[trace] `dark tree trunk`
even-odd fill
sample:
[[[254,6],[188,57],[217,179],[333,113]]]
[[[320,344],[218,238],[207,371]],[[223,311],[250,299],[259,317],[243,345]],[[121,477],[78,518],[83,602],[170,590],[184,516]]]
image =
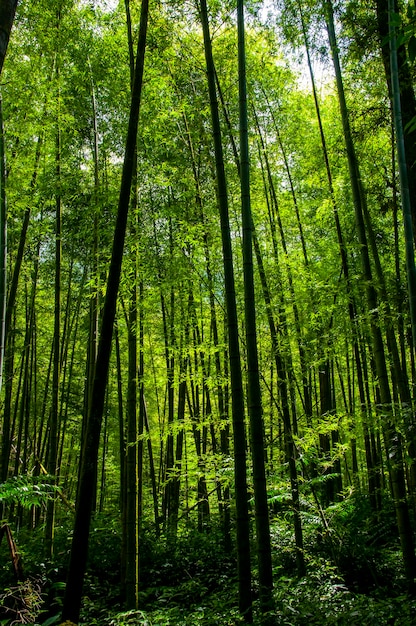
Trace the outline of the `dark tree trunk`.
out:
[[[416,565],[413,538],[406,495],[406,489],[403,462],[403,455],[400,435],[395,429],[392,412],[392,399],[386,362],[385,349],[379,324],[377,295],[375,290],[370,262],[367,238],[365,216],[367,212],[365,194],[362,183],[350,127],[336,40],[332,5],[330,0],[323,0],[327,22],[327,27],[336,77],[339,101],[350,175],[350,180],[355,212],[357,230],[360,247],[362,271],[366,287],[367,308],[370,324],[373,355],[380,393],[379,409],[387,455],[389,462],[389,471],[404,564],[409,590],[414,590],[414,582],[416,570]]]
[[[2,104],[0,97],[0,392],[2,388],[3,376],[3,369],[5,350],[5,321],[7,294],[7,270],[7,222],[6,199],[6,172],[5,151]]]
[[[77,623],[79,619],[83,582],[86,567],[94,488],[101,428],[109,366],[112,338],[124,245],[135,156],[143,76],[148,17],[148,1],[144,0],[141,6],[140,28],[137,48],[135,72],[125,153],[116,224],[113,242],[112,256],[109,271],[98,349],[97,361],[93,388],[91,408],[87,423],[85,453],[83,457],[80,478],[79,498],[75,518],[73,537],[67,581],[62,613],[62,621],[68,620]]]
[[[405,46],[401,45],[397,52],[397,64],[399,88],[400,93],[399,97],[403,123],[403,128],[416,118],[416,102],[411,71],[407,59]],[[392,103],[394,94],[392,85],[391,62],[389,43],[390,39],[389,30],[389,0],[376,0],[377,24],[383,64],[390,97]],[[405,158],[407,167],[409,186],[412,222],[413,226],[413,236],[416,242],[416,129],[405,131],[404,138]],[[399,12],[396,0],[394,0],[394,12]]]
[[[203,31],[205,56],[209,94],[216,167],[217,197],[220,216],[225,285],[225,293],[231,384],[232,410],[234,450],[235,494],[236,498],[238,571],[239,581],[239,608],[247,622],[252,623],[251,571],[250,556],[250,540],[247,485],[246,437],[244,415],[244,399],[238,329],[233,260],[228,203],[228,198],[217,97],[215,85],[215,74],[206,0],[201,0],[199,4],[201,22]]]
[[[0,74],[1,74],[9,41],[11,30],[13,23],[18,0],[0,0]]]
[[[55,239],[55,284],[53,354],[52,398],[49,423],[49,436],[47,470],[56,484],[58,449],[59,425],[59,409],[61,366],[61,270],[62,244],[62,206],[60,186],[61,182],[61,138],[60,121],[58,118],[58,125],[56,137],[56,183],[58,187],[55,203],[56,214]],[[55,498],[48,501],[45,532],[46,554],[51,559],[53,555],[54,521],[55,515]],[[59,73],[57,69],[57,78],[59,81]],[[60,19],[58,15],[58,29]]]
[[[254,282],[252,215],[251,210],[250,185],[250,175],[246,78],[244,0],[237,0],[238,47],[239,93],[240,162],[241,206],[243,233],[243,259],[244,281],[245,322],[248,383],[248,410],[250,421],[251,452],[252,456],[257,548],[259,575],[260,606],[263,612],[269,611],[273,605],[272,594],[273,584],[270,531],[265,468],[264,439],[264,429],[258,356],[256,314]]]

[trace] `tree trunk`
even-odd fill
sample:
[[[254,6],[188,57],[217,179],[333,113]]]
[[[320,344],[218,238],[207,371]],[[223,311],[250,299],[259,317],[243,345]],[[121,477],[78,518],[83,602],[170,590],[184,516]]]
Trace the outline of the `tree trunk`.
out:
[[[248,384],[248,410],[250,421],[251,450],[253,467],[254,495],[259,577],[260,606],[264,613],[270,610],[273,604],[272,597],[273,584],[270,535],[264,449],[264,430],[258,358],[255,296],[252,239],[252,221],[250,191],[250,176],[246,79],[245,40],[244,5],[243,0],[237,0],[238,48],[239,88],[240,165],[241,203],[243,240],[244,297]]]
[[[276,367],[277,382],[281,406],[281,411],[283,419],[286,455],[289,466],[289,472],[291,484],[292,501],[294,520],[294,526],[296,549],[296,556],[298,575],[303,576],[306,570],[303,548],[303,535],[300,511],[299,490],[299,484],[296,465],[296,450],[293,435],[293,429],[290,416],[289,397],[287,386],[287,377],[280,351],[278,343],[278,335],[274,318],[271,297],[264,268],[263,260],[261,254],[254,227],[253,228],[253,240],[259,271],[271,337],[272,349]]]
[[[127,324],[128,328],[128,376],[127,399],[126,458],[126,560],[126,577],[125,581],[126,603],[126,609],[137,609],[138,603],[139,555],[139,541],[138,524],[139,520],[138,475],[138,424],[137,405],[138,367],[137,342],[138,338],[137,293],[137,249],[134,245],[131,261],[133,267],[129,279],[130,287]],[[130,237],[136,242],[137,234],[137,147],[134,159],[131,189],[130,206]],[[134,73],[134,51],[129,0],[125,0],[127,32],[127,40],[129,52],[130,84],[131,90],[133,90]]]
[[[1,459],[2,459],[1,480],[5,481],[7,477],[7,471],[10,452],[10,447],[11,441],[10,436],[11,406],[13,375],[13,352],[12,321],[16,298],[18,284],[24,253],[27,233],[31,211],[31,205],[26,206],[22,227],[20,232],[18,249],[10,283],[9,293],[7,299],[5,315],[4,341],[5,347],[4,372],[5,385],[3,417],[3,429]],[[30,184],[30,191],[34,191],[36,184],[41,147],[41,137],[37,139],[35,163]]]
[[[133,274],[129,299],[128,326],[128,367],[126,448],[126,530],[127,535],[126,552],[126,609],[137,609],[138,595],[138,498],[137,433],[137,291],[136,282],[137,276]]]
[[[60,188],[61,180],[61,139],[60,122],[58,118],[58,126],[56,138],[56,182],[58,189],[56,196],[55,264],[55,292],[54,313],[53,358],[52,399],[49,422],[49,437],[47,470],[56,484],[58,449],[59,423],[59,407],[61,364],[61,281],[62,229],[61,225],[62,213],[61,192]],[[47,556],[52,559],[53,553],[54,521],[55,515],[55,498],[48,500],[47,509],[45,535]],[[59,73],[57,69],[57,78],[59,81]],[[58,29],[59,27],[59,15],[58,17]]]
[[[228,200],[219,117],[217,96],[215,86],[215,76],[206,0],[200,0],[199,7],[204,40],[205,55],[215,156],[217,193],[217,199],[220,216],[225,285],[225,293],[231,384],[232,412],[234,448],[235,495],[236,499],[238,571],[239,585],[239,609],[247,622],[252,623],[251,577],[249,525],[247,487],[246,436],[244,418],[244,401],[238,329],[233,260],[228,205]]]
[[[416,271],[414,253],[414,241],[416,234],[416,229],[412,229],[412,211],[407,162],[406,161],[406,147],[403,123],[402,108],[399,75],[398,58],[395,28],[393,24],[394,0],[388,0],[389,20],[390,49],[391,83],[391,95],[393,107],[393,113],[398,160],[405,240],[406,260],[410,315],[414,350],[416,346]],[[416,177],[416,170],[412,171],[415,163],[411,162],[410,176]],[[415,151],[416,158],[416,146],[414,141],[412,145]],[[415,206],[415,221],[416,219],[416,204]],[[416,195],[416,186],[413,190]],[[416,101],[414,113],[416,114]],[[410,88],[413,93],[411,84]]]
[[[1,74],[9,41],[11,29],[13,24],[16,8],[19,0],[0,0],[0,74]]]
[[[141,6],[140,28],[137,49],[134,83],[133,87],[120,193],[111,260],[109,271],[98,349],[97,363],[94,380],[91,408],[87,424],[85,454],[82,460],[80,479],[79,499],[76,512],[73,537],[67,581],[62,613],[62,621],[68,620],[77,623],[79,619],[83,581],[86,568],[90,524],[92,511],[93,483],[96,473],[100,435],[109,365],[112,338],[124,245],[134,164],[142,87],[148,16],[148,1],[144,0]]]
[[[380,392],[380,407],[383,435],[387,451],[387,456],[390,460],[390,476],[396,513],[397,523],[407,581],[409,589],[413,591],[416,572],[416,565],[412,533],[406,496],[406,491],[401,444],[400,436],[395,429],[392,416],[392,401],[390,389],[383,341],[379,324],[377,296],[374,288],[366,235],[363,204],[365,201],[358,163],[353,143],[344,91],[335,33],[332,4],[329,0],[324,0],[324,5],[331,50],[335,70],[340,108],[349,167],[357,230],[360,247],[363,277],[366,285],[367,309],[370,320],[373,354]]]
[[[416,118],[416,100],[414,91],[412,74],[407,59],[405,45],[400,46],[394,55],[396,62],[392,68],[392,56],[390,52],[391,36],[389,25],[389,11],[399,13],[398,3],[394,0],[389,10],[389,0],[376,0],[377,23],[382,59],[390,97],[393,109],[400,106],[403,125],[405,127]],[[409,188],[409,201],[414,242],[416,242],[416,129],[412,128],[403,135],[404,158]],[[393,103],[396,97],[396,104]]]
[[[0,391],[1,393],[3,378],[3,368],[5,352],[5,321],[7,292],[7,217],[6,200],[6,172],[5,153],[2,102],[0,96]]]

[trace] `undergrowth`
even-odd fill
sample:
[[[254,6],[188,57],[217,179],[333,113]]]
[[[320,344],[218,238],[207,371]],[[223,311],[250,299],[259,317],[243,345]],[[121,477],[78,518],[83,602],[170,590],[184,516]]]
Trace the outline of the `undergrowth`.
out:
[[[285,505],[276,511],[271,521],[274,579],[274,611],[266,618],[259,613],[256,584],[255,548],[253,544],[253,589],[255,624],[271,626],[315,626],[330,625],[363,626],[395,624],[412,626],[416,610],[416,601],[406,595],[399,547],[397,543],[393,508],[388,504],[377,520],[372,514],[365,497],[353,496],[331,506],[324,512],[326,523],[307,500],[302,503],[305,560],[307,565],[307,576],[297,578],[291,507]],[[124,611],[120,587],[120,533],[114,518],[97,516],[92,527],[88,570],[80,624],[84,626],[194,626],[236,626],[243,623],[237,609],[236,555],[223,550],[220,529],[213,526],[209,532],[201,533],[191,526],[178,535],[175,544],[163,537],[155,538],[151,530],[144,529],[141,538],[141,580],[138,611]],[[41,529],[17,534],[28,581],[21,586],[13,585],[6,567],[1,567],[0,626],[30,623],[42,626],[58,624],[64,589],[65,572],[71,541],[70,519],[57,528],[54,562],[42,561]]]

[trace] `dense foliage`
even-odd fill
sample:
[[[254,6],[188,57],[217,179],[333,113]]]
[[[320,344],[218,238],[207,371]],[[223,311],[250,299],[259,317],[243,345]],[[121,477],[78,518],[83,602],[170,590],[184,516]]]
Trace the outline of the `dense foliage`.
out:
[[[0,304],[5,332],[1,390],[0,563],[0,624],[33,623],[49,626],[67,619],[64,596],[75,516],[82,523],[83,498],[77,497],[91,447],[90,430],[96,388],[101,384],[104,404],[97,434],[98,460],[88,467],[94,476],[88,558],[80,623],[87,625],[239,624],[252,618],[241,614],[242,559],[247,556],[255,624],[412,624],[416,575],[414,536],[416,498],[415,345],[412,311],[412,259],[416,226],[415,4],[407,1],[396,9],[387,2],[278,0],[274,4],[248,3],[245,10],[245,58],[234,5],[215,2],[150,3],[147,36],[138,33],[143,14],[140,3],[95,1],[29,0],[18,4],[1,80],[5,169],[0,185],[7,197],[7,292]],[[95,380],[101,321],[107,307],[123,166],[127,128],[136,102],[131,101],[136,45],[146,48],[139,122],[130,189],[129,211],[107,382]],[[251,214],[241,214],[242,193],[248,174],[241,159],[244,131],[241,80],[243,62],[246,72]],[[401,101],[401,118],[391,109],[396,82],[392,81],[388,15],[398,40],[396,103]],[[254,293],[247,297],[247,229],[254,266]],[[270,539],[273,582],[265,595],[267,550],[261,532]],[[409,175],[409,221],[401,219],[406,197],[401,165]],[[261,517],[261,465],[265,478],[268,526]],[[249,546],[242,539],[241,501],[248,509]],[[404,128],[403,159],[396,157],[396,139]],[[256,375],[262,400],[253,420]],[[22,580],[13,580],[17,564],[16,545],[23,569]],[[252,346],[258,352],[258,372],[252,372]],[[258,424],[264,439],[252,435]],[[231,318],[234,297],[236,327]]]

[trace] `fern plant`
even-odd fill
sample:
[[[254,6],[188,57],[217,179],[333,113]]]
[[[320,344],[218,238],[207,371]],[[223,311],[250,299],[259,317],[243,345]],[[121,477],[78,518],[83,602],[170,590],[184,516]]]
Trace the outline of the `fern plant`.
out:
[[[28,475],[18,475],[8,479],[4,483],[0,483],[0,504],[17,504],[26,509],[36,506],[41,506],[54,497],[59,491],[59,487],[50,483],[52,478],[48,475],[40,477]]]

